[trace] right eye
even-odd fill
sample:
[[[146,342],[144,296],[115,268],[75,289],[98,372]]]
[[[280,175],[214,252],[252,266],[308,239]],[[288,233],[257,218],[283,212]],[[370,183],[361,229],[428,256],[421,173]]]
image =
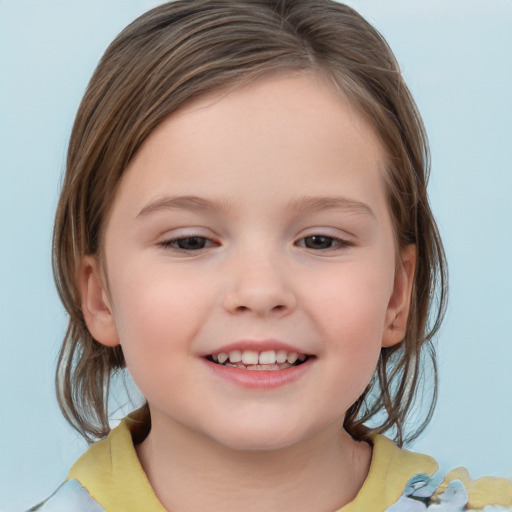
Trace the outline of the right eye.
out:
[[[353,244],[346,240],[337,237],[326,235],[319,234],[315,234],[303,238],[297,242],[297,245],[303,247],[317,251],[332,251],[345,249],[352,246]]]
[[[159,243],[160,247],[167,248],[180,252],[191,252],[198,251],[207,247],[210,247],[216,245],[212,241],[205,237],[199,236],[190,236],[186,237],[182,237],[173,239],[165,240]]]

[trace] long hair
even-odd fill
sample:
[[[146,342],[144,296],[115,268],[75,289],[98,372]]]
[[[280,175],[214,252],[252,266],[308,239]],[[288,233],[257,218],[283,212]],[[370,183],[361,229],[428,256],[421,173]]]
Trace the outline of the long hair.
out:
[[[163,120],[191,100],[212,91],[233,88],[269,73],[303,71],[323,74],[372,125],[386,153],[385,184],[398,248],[416,244],[417,263],[406,335],[401,344],[382,349],[376,371],[366,390],[346,413],[344,426],[353,437],[366,440],[374,432],[391,432],[399,446],[420,434],[431,417],[436,398],[437,378],[432,337],[440,325],[446,302],[446,267],[442,244],[429,206],[426,187],[429,173],[428,143],[422,121],[394,57],[383,37],[353,9],[331,0],[175,0],[147,12],[122,31],[105,52],[89,84],[78,111],[69,144],[67,169],[57,210],[53,241],[53,270],[58,291],[70,319],[59,357],[56,381],[60,407],[68,421],[89,440],[105,437],[109,431],[108,398],[111,375],[126,366],[121,347],[109,348],[95,341],[85,325],[77,283],[77,268],[84,255],[101,255],[104,224],[124,171],[144,141]],[[434,371],[421,418],[408,427],[408,419],[418,398],[422,398],[422,369],[429,360]]]

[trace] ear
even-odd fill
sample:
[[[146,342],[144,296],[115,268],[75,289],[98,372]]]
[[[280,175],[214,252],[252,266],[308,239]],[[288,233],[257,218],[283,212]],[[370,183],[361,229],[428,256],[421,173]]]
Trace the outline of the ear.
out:
[[[104,345],[113,347],[119,344],[119,340],[105,281],[101,268],[97,258],[90,256],[85,256],[82,261],[79,270],[79,285],[82,309],[85,321],[90,332],[95,340]]]
[[[414,280],[416,261],[416,246],[412,244],[406,247],[401,251],[400,260],[397,264],[395,272],[393,291],[389,301],[386,316],[382,346],[392,346],[401,342],[405,337],[410,307],[412,290]]]

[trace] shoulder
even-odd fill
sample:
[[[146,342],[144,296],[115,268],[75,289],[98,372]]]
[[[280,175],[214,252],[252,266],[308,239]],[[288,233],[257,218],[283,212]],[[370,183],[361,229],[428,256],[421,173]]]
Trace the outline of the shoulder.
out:
[[[391,506],[387,508],[384,512],[420,512],[424,511],[439,512],[460,512],[472,510],[486,512],[501,512],[512,511],[512,483],[506,479],[492,478],[487,477],[475,480],[471,480],[466,470],[460,468],[445,475],[439,472],[431,476],[426,474],[418,474],[411,477],[398,500]]]
[[[43,502],[31,508],[28,512],[60,512],[64,511],[69,512],[105,512],[105,509],[96,501],[91,497],[89,493],[78,481],[73,479],[65,482],[47,499]]]
[[[383,460],[374,461],[381,467],[376,467],[376,478],[386,482],[386,487],[396,494],[392,505],[385,508],[385,512],[459,512],[472,510],[477,511],[493,512],[512,511],[512,481],[502,478],[485,477],[473,480],[466,469],[458,468],[446,473],[439,469],[437,463],[430,457],[398,448],[385,438],[377,435],[374,446],[377,453],[377,458],[386,452],[387,458],[386,464],[382,464]],[[407,476],[407,480],[403,486],[404,476]]]
[[[49,499],[30,510],[45,512],[105,512],[118,512],[137,511],[166,512],[155,495],[139,462],[135,446],[143,437],[147,429],[143,414],[137,411],[127,417],[104,439],[92,445],[75,463],[70,470],[65,484],[58,489]]]

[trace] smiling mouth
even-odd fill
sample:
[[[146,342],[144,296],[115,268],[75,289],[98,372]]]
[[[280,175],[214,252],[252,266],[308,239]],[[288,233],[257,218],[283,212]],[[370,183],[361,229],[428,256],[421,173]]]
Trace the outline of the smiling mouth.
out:
[[[271,371],[282,370],[303,364],[312,356],[305,354],[283,350],[268,350],[259,352],[251,350],[234,350],[229,352],[222,352],[206,356],[206,359],[211,362],[222,366],[248,370],[258,370]]]

